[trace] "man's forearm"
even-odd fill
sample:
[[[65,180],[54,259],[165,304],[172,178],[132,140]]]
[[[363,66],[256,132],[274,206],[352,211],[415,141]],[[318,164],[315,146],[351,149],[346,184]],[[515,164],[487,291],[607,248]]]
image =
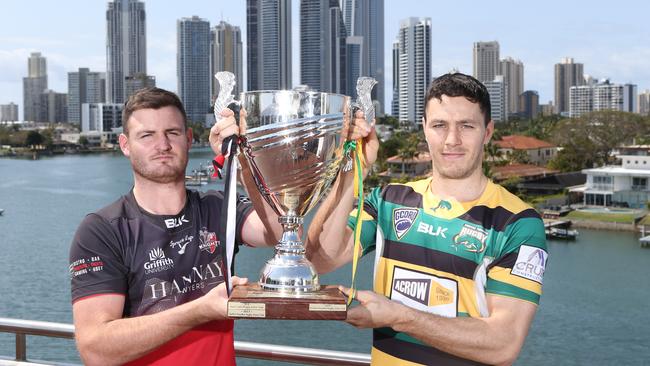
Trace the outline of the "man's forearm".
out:
[[[464,358],[488,364],[503,365],[508,365],[514,362],[522,346],[528,330],[528,326],[523,327],[513,326],[497,319],[462,317],[450,318],[439,316],[402,306],[399,312],[399,319],[392,327],[396,331],[405,333],[442,351]]]
[[[112,320],[101,324],[77,335],[78,346],[84,363],[90,365],[117,365],[134,360],[143,356],[169,341],[189,330],[212,319],[206,314],[202,314],[196,300],[165,311],[150,315]]]

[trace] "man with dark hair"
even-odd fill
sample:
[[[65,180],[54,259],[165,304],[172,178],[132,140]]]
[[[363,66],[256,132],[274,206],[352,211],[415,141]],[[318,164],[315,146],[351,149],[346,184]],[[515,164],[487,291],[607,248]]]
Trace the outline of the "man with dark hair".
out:
[[[473,77],[457,73],[444,75],[434,80],[427,94],[422,122],[433,166],[430,178],[403,184],[390,184],[382,189],[374,188],[366,198],[360,213],[361,231],[358,253],[362,255],[375,250],[374,291],[358,291],[353,294],[360,306],[349,309],[346,322],[361,328],[374,328],[372,365],[447,365],[510,364],[515,361],[523,345],[539,301],[547,256],[543,222],[535,210],[487,178],[482,171],[483,148],[493,134],[495,124],[490,118],[490,104],[487,89]],[[319,272],[328,272],[351,260],[355,249],[352,233],[356,226],[356,210],[346,219],[353,207],[352,178],[350,173],[342,173],[309,227],[307,253]],[[374,131],[361,120],[355,120],[354,137],[363,137],[366,166],[371,166],[376,157],[378,142]],[[341,287],[348,295],[352,290]]]
[[[70,270],[75,334],[80,355],[85,364],[94,365],[128,364],[133,365],[234,365],[233,321],[226,318],[228,266],[224,248],[226,239],[219,236],[223,193],[212,191],[206,193],[188,190],[185,186],[185,171],[192,140],[192,131],[186,127],[186,116],[182,105],[176,94],[157,88],[147,88],[131,96],[124,107],[123,132],[119,137],[120,148],[132,164],[134,183],[132,190],[107,207],[86,216],[76,232],[70,251]],[[246,197],[237,199],[236,245],[265,246],[275,244],[278,234],[265,224],[276,215],[264,206],[252,205]],[[232,285],[246,283],[245,279],[231,277]],[[255,202],[261,202],[261,197],[253,197]]]

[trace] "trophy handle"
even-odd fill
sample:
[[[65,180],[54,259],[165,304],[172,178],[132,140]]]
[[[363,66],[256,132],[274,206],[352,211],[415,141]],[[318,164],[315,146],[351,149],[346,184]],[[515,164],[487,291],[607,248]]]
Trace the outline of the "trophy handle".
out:
[[[219,90],[218,95],[215,101],[214,108],[214,112],[215,120],[218,121],[221,117],[220,115],[222,111],[232,103],[234,102],[232,92],[236,83],[235,76],[233,73],[226,71],[217,72],[214,76],[217,80],[219,84]]]
[[[367,122],[371,125],[374,125],[375,111],[371,98],[371,92],[373,88],[377,83],[376,79],[369,77],[358,77],[356,86],[357,96],[357,101],[356,103],[363,112]]]

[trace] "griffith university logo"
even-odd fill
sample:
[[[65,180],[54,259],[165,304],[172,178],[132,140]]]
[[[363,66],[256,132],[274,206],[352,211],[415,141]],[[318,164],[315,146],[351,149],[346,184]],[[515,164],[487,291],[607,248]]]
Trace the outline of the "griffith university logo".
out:
[[[460,232],[456,235],[453,238],[454,247],[457,249],[459,246],[463,246],[467,251],[475,253],[482,253],[485,249],[486,245],[486,241],[488,234],[484,229],[468,224],[464,224]]]
[[[419,209],[409,208],[399,208],[393,210],[393,219],[394,229],[398,240],[400,240],[410,229],[419,213]]]
[[[153,248],[149,253],[149,261],[144,263],[145,274],[155,273],[163,271],[170,269],[174,267],[174,261],[170,258],[166,258],[164,251],[160,248]]]

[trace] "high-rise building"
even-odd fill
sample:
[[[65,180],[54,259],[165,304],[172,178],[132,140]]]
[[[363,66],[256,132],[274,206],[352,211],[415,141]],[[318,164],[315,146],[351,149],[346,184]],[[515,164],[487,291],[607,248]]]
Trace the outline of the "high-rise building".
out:
[[[12,102],[8,103],[10,104],[6,104],[0,105],[0,122],[12,121],[18,121],[18,105]]]
[[[40,52],[35,52],[30,54],[28,61],[28,76],[23,78],[23,105],[24,111],[23,118],[26,121],[41,122],[46,122],[46,116],[42,114],[41,95],[48,87],[48,83],[46,62],[46,58],[42,56]]]
[[[188,119],[193,122],[205,123],[207,114],[210,108],[210,85],[211,81],[210,68],[210,25],[208,21],[196,16],[189,18],[183,18],[177,21],[177,35],[178,43],[177,60],[178,94],[184,105]]]
[[[491,111],[491,117],[494,122],[504,122],[508,120],[508,116],[507,112],[508,108],[508,98],[506,85],[504,81],[504,77],[502,75],[498,75],[491,81],[483,82],[487,89],[490,97]]]
[[[41,100],[40,105],[41,110],[39,114],[42,116],[42,121],[54,123],[61,123],[67,121],[67,93],[59,93],[49,89],[42,92],[40,95]]]
[[[81,131],[85,133],[88,132],[112,132],[121,131],[122,125],[122,116],[123,104],[119,103],[84,103],[82,106],[82,116]]]
[[[585,80],[583,70],[583,64],[579,63],[574,63],[574,58],[563,58],[560,63],[555,64],[555,101],[556,113],[566,115],[570,112],[570,87],[584,85]]]
[[[321,92],[330,92],[347,94],[346,68],[347,64],[346,55],[346,30],[338,0],[301,0],[300,7],[301,83]]]
[[[636,85],[632,84],[613,84],[606,79],[599,82],[594,82],[588,85],[574,86],[570,88],[570,117],[579,117],[586,113],[594,111],[601,111],[610,110],[617,111],[634,112],[636,105]]]
[[[508,97],[508,108],[507,113],[513,115],[520,112],[519,101],[519,97],[524,91],[524,64],[519,60],[515,60],[510,57],[508,57],[500,61],[498,74],[503,75]]]
[[[144,2],[135,0],[114,0],[109,2],[106,14],[107,24],[107,83],[106,99],[112,103],[123,103],[125,99],[125,78],[137,74],[146,74],[146,18]]]
[[[291,48],[292,44],[291,31],[291,0],[247,0],[247,80],[248,90],[265,90],[288,89],[292,88],[292,53]]]
[[[236,84],[233,93],[236,94],[244,90],[243,79],[242,45],[240,28],[222,21],[211,30],[210,51],[211,56],[210,61],[211,68],[210,72],[211,88],[211,100],[213,103],[217,96],[219,90],[219,86],[214,76],[218,71],[228,71],[233,73],[236,78]]]
[[[145,74],[137,73],[132,75],[125,78],[125,98],[129,98],[131,95],[135,94],[138,90],[149,87],[156,87],[156,80],[154,76],[147,75]]]
[[[357,97],[356,88],[356,81],[361,76],[368,76],[367,72],[364,72],[363,58],[364,52],[364,38],[360,36],[348,36],[346,39],[346,62],[347,60],[346,69],[347,73],[346,80],[347,84],[346,89],[351,96],[355,98]]]
[[[77,72],[68,72],[67,122],[80,125],[81,123],[81,107],[83,103],[101,103],[105,102],[106,96],[106,74],[102,72],[93,72],[86,68],[79,68]]]
[[[490,42],[475,42],[473,48],[473,76],[481,82],[492,81],[494,80],[495,76],[499,74],[499,43],[495,40]]]
[[[393,88],[392,92],[391,113],[392,116],[399,116],[399,86],[400,82],[399,77],[399,45],[400,47],[399,36],[392,42],[392,68]]]
[[[413,124],[419,124],[423,115],[423,102],[428,86],[432,79],[431,62],[431,18],[419,18],[411,17],[401,21],[397,41],[397,49],[394,44],[393,58],[397,58],[398,86],[398,118],[400,122],[409,122]]]
[[[647,90],[647,89],[642,92],[638,94],[637,103],[637,113],[646,116],[650,115],[650,90]]]
[[[537,91],[527,90],[520,94],[518,100],[519,110],[518,114],[522,117],[528,119],[533,119],[537,117],[540,112],[539,107],[539,96]]]
[[[384,34],[384,0],[341,0],[341,7],[343,19],[348,37],[361,37],[359,38],[348,38],[347,43],[353,45],[347,49],[353,54],[347,54],[348,64],[354,67],[360,64],[359,76],[369,76],[375,78],[378,82],[372,92],[372,99],[380,102],[380,110],[377,110],[377,114],[383,114],[384,94]],[[348,70],[348,85],[353,84],[353,88],[348,87],[348,93],[356,98],[356,70]],[[361,50],[357,57],[355,47]]]

